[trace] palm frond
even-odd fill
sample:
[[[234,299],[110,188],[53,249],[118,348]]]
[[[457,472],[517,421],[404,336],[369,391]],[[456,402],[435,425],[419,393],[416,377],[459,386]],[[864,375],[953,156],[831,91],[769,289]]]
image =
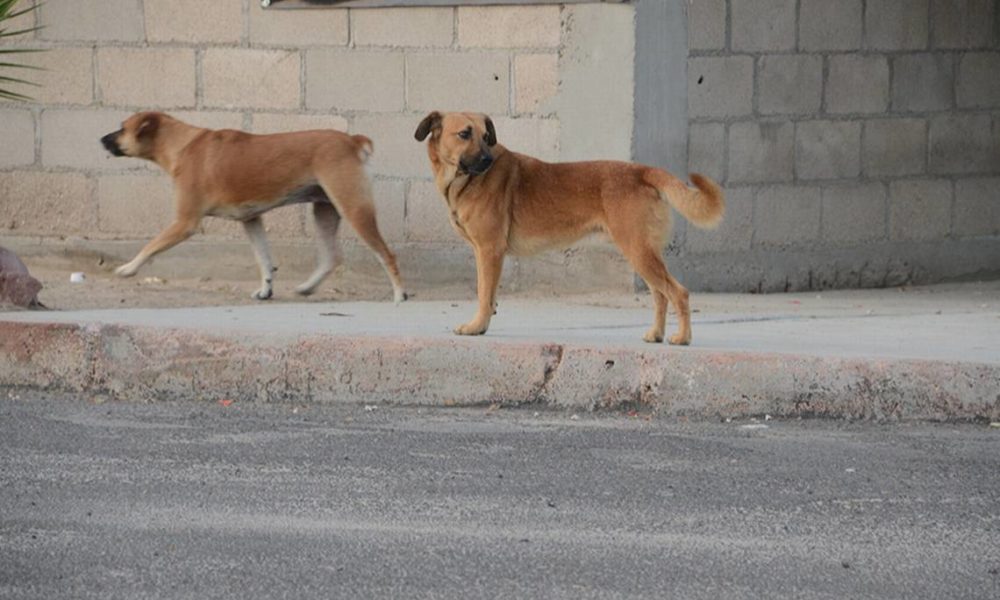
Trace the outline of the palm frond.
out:
[[[0,0],[0,25],[15,18],[26,14],[37,9],[41,4],[31,3],[27,8],[16,10],[15,8],[19,0]],[[0,28],[0,38],[12,37],[29,34],[39,30],[41,26],[34,26],[11,31],[6,28]],[[29,96],[0,87],[0,99],[19,101],[25,101],[32,100]],[[34,86],[38,88],[38,84],[22,79],[8,76],[0,75],[0,84],[12,84]],[[38,52],[42,49],[0,48],[0,55],[12,55]],[[30,69],[39,70],[38,66],[7,62],[0,62],[0,69]]]
[[[31,101],[32,97],[21,94],[0,89],[0,99],[5,99],[17,101]]]
[[[5,37],[11,37],[19,35],[23,35],[29,33],[41,30],[44,27],[40,26],[36,26],[30,28],[13,31],[8,32],[7,30],[0,29],[0,38]]]
[[[41,67],[34,65],[25,64],[19,63],[14,63],[0,62],[0,68],[19,68],[35,70],[47,70],[43,67]]]
[[[36,87],[40,87],[40,84],[17,78],[5,76],[0,75],[0,82],[9,82],[22,84]]]

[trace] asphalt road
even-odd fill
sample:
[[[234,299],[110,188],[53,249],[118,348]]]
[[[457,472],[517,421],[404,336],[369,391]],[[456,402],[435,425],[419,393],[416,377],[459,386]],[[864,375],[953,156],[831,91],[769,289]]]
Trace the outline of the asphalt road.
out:
[[[751,423],[684,424],[621,414],[598,415],[509,411],[255,405],[99,403],[90,398],[0,390],[0,598],[574,598],[1000,598],[1000,431],[980,424],[855,424],[815,421]]]

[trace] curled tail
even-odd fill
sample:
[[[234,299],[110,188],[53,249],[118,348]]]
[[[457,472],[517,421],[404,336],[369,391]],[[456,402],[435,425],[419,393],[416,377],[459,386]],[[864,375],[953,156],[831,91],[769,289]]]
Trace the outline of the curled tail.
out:
[[[660,169],[649,169],[645,175],[646,182],[656,188],[660,193],[680,214],[700,228],[714,228],[721,220],[725,211],[724,195],[721,187],[708,177],[695,173],[690,174],[690,179],[696,188],[691,188],[678,178]]]
[[[351,138],[357,147],[358,155],[362,162],[367,162],[368,158],[374,153],[373,141],[364,135],[352,135]]]

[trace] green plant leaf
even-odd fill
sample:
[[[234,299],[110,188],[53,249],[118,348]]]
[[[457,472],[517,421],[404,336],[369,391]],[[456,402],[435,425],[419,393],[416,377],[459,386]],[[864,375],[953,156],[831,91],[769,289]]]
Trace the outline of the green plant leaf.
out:
[[[12,19],[26,14],[38,8],[41,3],[32,3],[26,8],[19,10],[15,10],[18,0],[0,0],[0,26]],[[41,26],[35,26],[11,31],[6,28],[0,28],[0,38],[7,38],[32,33],[39,30]],[[6,89],[0,88],[0,99],[23,101],[32,100],[29,96]],[[38,87],[38,84],[22,79],[0,75],[0,83],[26,85]],[[5,48],[0,48],[0,55],[22,54],[43,51],[39,49]],[[8,62],[0,62],[0,69],[40,69],[36,66]]]
[[[19,68],[29,69],[34,70],[43,71],[47,70],[46,68],[33,65],[14,63],[0,62],[0,67]]]
[[[25,34],[40,30],[44,27],[40,26],[36,26],[31,28],[18,30],[9,32],[6,30],[0,30],[0,38],[5,37],[11,37]]]

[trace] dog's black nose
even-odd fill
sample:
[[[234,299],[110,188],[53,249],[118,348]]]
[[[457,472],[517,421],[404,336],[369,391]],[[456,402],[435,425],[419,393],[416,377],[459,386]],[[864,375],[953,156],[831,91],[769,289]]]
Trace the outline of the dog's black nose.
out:
[[[114,156],[120,157],[125,155],[118,144],[117,141],[118,136],[121,132],[121,130],[107,134],[102,137],[100,141],[105,148]]]
[[[494,161],[493,157],[488,154],[484,153],[480,155],[480,156],[478,161],[476,165],[476,169],[479,173],[483,173],[489,169],[492,165]]]

